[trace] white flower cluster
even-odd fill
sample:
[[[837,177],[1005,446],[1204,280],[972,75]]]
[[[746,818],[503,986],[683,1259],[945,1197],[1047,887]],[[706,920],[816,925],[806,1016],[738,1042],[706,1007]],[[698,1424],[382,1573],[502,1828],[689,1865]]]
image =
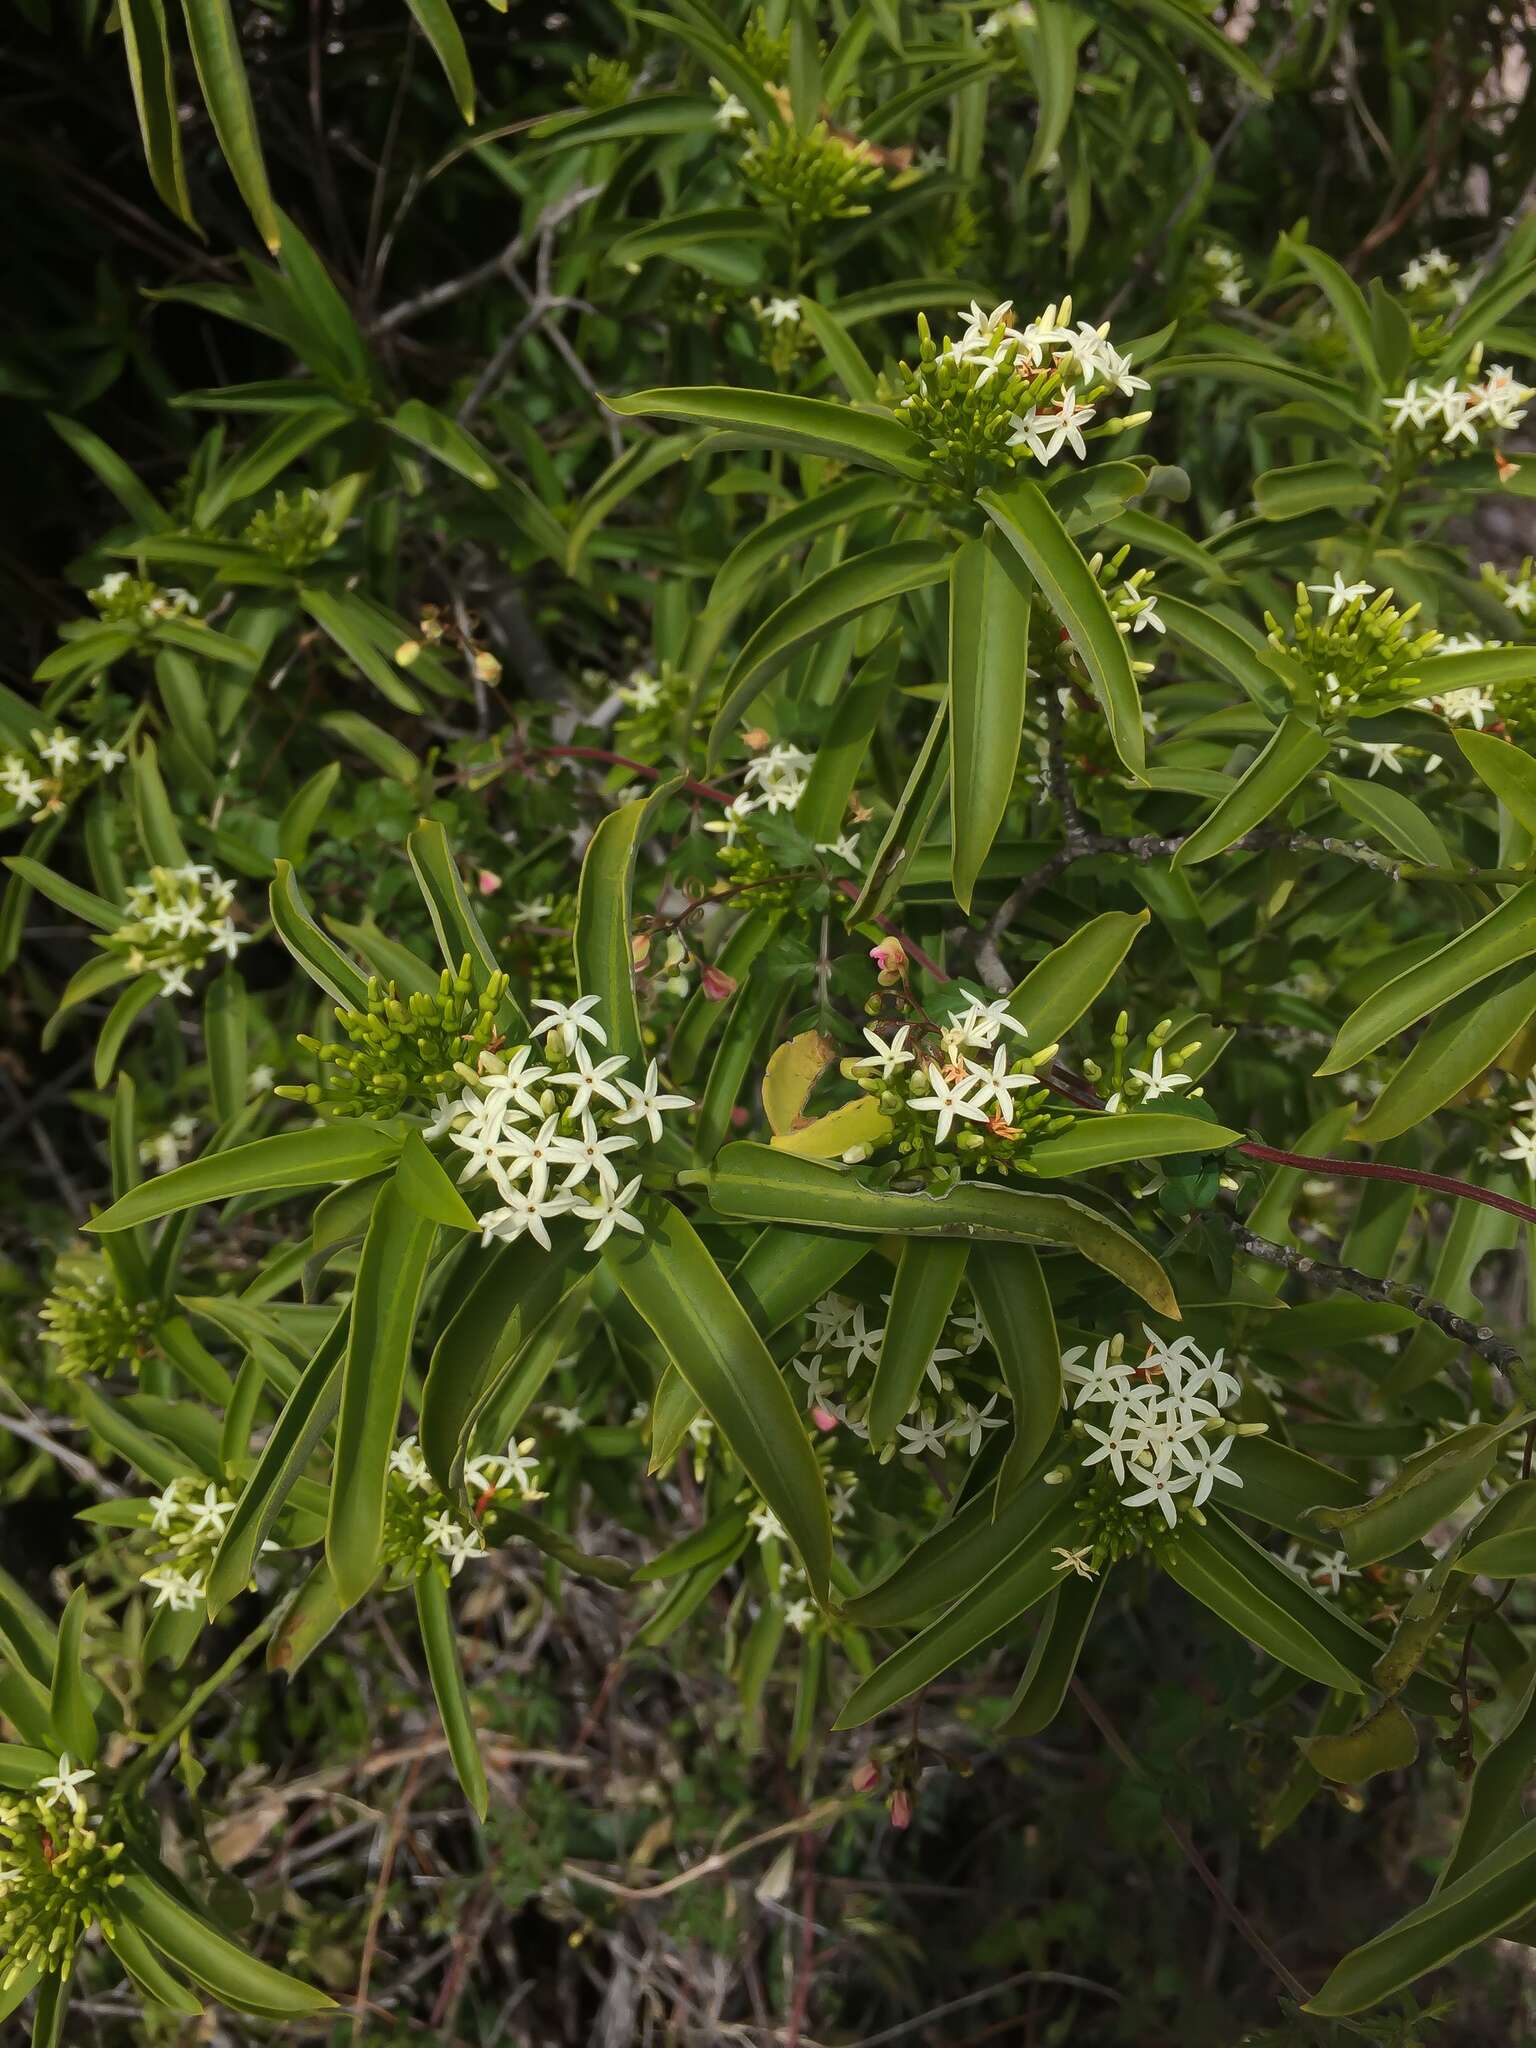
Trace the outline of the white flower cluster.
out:
[[[390,1455],[390,1470],[398,1484],[386,1509],[386,1554],[392,1562],[418,1566],[436,1559],[445,1564],[451,1577],[457,1577],[466,1562],[483,1558],[488,1553],[484,1535],[475,1521],[465,1522],[453,1514],[436,1487],[414,1434],[403,1438]],[[505,1453],[487,1453],[465,1463],[465,1483],[477,1516],[498,1503],[528,1505],[547,1497],[537,1483],[540,1476],[533,1438],[509,1441]]]
[[[173,1479],[161,1494],[151,1499],[149,1525],[161,1558],[140,1576],[140,1583],[155,1594],[154,1605],[176,1612],[193,1612],[205,1599],[208,1572],[237,1501],[217,1485],[189,1475]],[[277,1547],[266,1541],[264,1551]]]
[[[1035,11],[1029,0],[1013,0],[1013,4],[998,9],[983,18],[976,28],[977,40],[985,46],[999,40],[1014,29],[1032,27],[1035,21]]]
[[[935,1118],[934,1141],[942,1146],[956,1121],[978,1123],[1001,1133],[1011,1126],[1014,1094],[1035,1091],[1040,1085],[1035,1068],[1059,1050],[1054,1044],[1018,1062],[1003,1035],[1005,1031],[1021,1039],[1028,1036],[1027,1027],[1010,1013],[1006,997],[987,1002],[974,998],[939,1028],[937,1059],[922,1055],[909,1047],[910,1026],[903,1025],[888,1040],[869,1028],[863,1034],[874,1049],[871,1054],[846,1063],[849,1074],[866,1074],[888,1083],[911,1078],[928,1092],[906,1095],[907,1106]],[[921,1058],[925,1061],[926,1073],[909,1077],[902,1072]],[[972,1054],[990,1051],[991,1061],[976,1060]]]
[[[1448,446],[1458,439],[1475,448],[1481,428],[1504,432],[1521,426],[1526,416],[1524,408],[1536,391],[1519,383],[1510,367],[1495,365],[1480,376],[1475,361],[1462,382],[1452,376],[1438,387],[1415,378],[1408,381],[1401,394],[1382,400],[1394,435],[1409,429],[1437,432],[1442,445]]]
[[[810,1594],[808,1580],[789,1552],[787,1530],[773,1511],[759,1497],[747,1515],[748,1526],[754,1531],[758,1545],[770,1554],[763,1560],[768,1585],[783,1606],[785,1623],[803,1635],[816,1622],[819,1610]],[[828,1506],[834,1528],[841,1528],[853,1514],[855,1485],[852,1473],[826,1472]]]
[[[1482,572],[1483,580],[1509,609],[1523,620],[1530,619],[1536,611],[1536,578],[1532,574],[1532,563],[1527,559],[1519,575],[1510,575],[1489,564],[1485,564]]]
[[[1199,260],[1211,277],[1217,298],[1224,304],[1240,305],[1250,285],[1238,253],[1222,244],[1212,242],[1201,250]]]
[[[1513,1122],[1505,1134],[1509,1143],[1497,1156],[1523,1167],[1532,1182],[1536,1184],[1536,1071],[1526,1078],[1526,1093],[1512,1105],[1512,1115],[1520,1121]]]
[[[1225,1464],[1236,1435],[1263,1425],[1237,1427],[1222,1421],[1223,1413],[1241,1394],[1240,1381],[1224,1367],[1221,1349],[1208,1359],[1188,1335],[1169,1344],[1146,1328],[1147,1354],[1138,1366],[1126,1361],[1122,1336],[1100,1342],[1088,1363],[1088,1346],[1078,1346],[1062,1354],[1062,1371],[1070,1393],[1074,1433],[1093,1445],[1078,1461],[1085,1471],[1101,1465],[1111,1473],[1125,1507],[1156,1508],[1170,1529],[1178,1519],[1177,1495],[1188,1492],[1192,1508],[1202,1506],[1218,1482],[1240,1488],[1242,1479]],[[1103,1427],[1078,1415],[1085,1406],[1110,1410]]]
[[[1410,292],[1421,290],[1434,284],[1441,279],[1449,280],[1458,270],[1457,262],[1436,246],[1425,252],[1422,256],[1411,259],[1400,275],[1400,283],[1403,289]]]
[[[724,809],[720,819],[706,822],[705,830],[722,836],[724,847],[734,847],[744,821],[757,810],[772,815],[793,813],[805,792],[814,762],[814,757],[788,742],[777,741],[747,763],[743,777],[745,786]],[[832,853],[857,867],[859,859],[857,832],[851,831],[815,849],[822,853]]]
[[[983,1407],[957,1392],[951,1367],[976,1355],[986,1340],[985,1327],[968,1296],[961,1295],[925,1368],[924,1381],[897,1433],[898,1444],[883,1451],[883,1462],[898,1452],[910,1458],[928,1454],[943,1458],[950,1444],[962,1445],[971,1457],[979,1452],[989,1431],[1006,1426],[1007,1416],[993,1414],[999,1397],[994,1392]],[[813,1415],[842,1426],[863,1441],[868,1439],[866,1415],[870,1380],[885,1336],[885,1326],[871,1328],[870,1311],[862,1304],[832,1292],[810,1310],[810,1343],[794,1361],[794,1371],[806,1383],[806,1402]],[[880,1297],[888,1310],[890,1295]]]
[[[1315,1590],[1337,1595],[1344,1580],[1358,1578],[1360,1571],[1350,1565],[1348,1553],[1345,1549],[1330,1552],[1314,1547],[1312,1563],[1302,1560],[1300,1543],[1293,1541],[1287,1546],[1281,1560],[1302,1582]]]
[[[238,930],[229,914],[234,902],[234,886],[210,866],[194,863],[178,868],[152,867],[147,880],[128,889],[125,922],[102,939],[108,950],[122,954],[132,973],[158,973],[165,994],[191,994],[188,975],[203,966],[214,952],[233,960],[254,935]]]
[[[146,580],[133,577],[127,570],[110,572],[86,595],[107,622],[151,626],[162,620],[190,615],[195,617],[200,609],[199,602],[191,592],[181,587],[162,588]]]
[[[459,1183],[491,1181],[502,1201],[481,1218],[482,1243],[513,1241],[527,1234],[546,1251],[552,1249],[547,1222],[568,1213],[592,1225],[583,1248],[598,1251],[616,1229],[641,1233],[641,1221],[632,1212],[643,1178],[638,1173],[623,1184],[614,1157],[637,1146],[633,1127],[643,1126],[653,1144],[662,1138],[664,1113],[692,1107],[691,1099],[663,1092],[654,1058],[641,1084],[627,1078],[628,1056],[620,1053],[594,1059],[587,1040],[606,1047],[607,1031],[594,1013],[599,997],[588,994],[568,1004],[542,998],[532,1006],[545,1014],[536,1028],[545,1046],[541,1064],[531,1043],[518,1047],[506,1058],[484,1053],[478,1074],[459,1068],[467,1083],[458,1098],[440,1095],[427,1137],[447,1135],[467,1156]]]
[[[35,727],[31,733],[31,750],[10,749],[0,753],[0,788],[25,815],[54,810],[84,779],[91,765],[106,775],[120,766],[126,758],[125,751],[100,738],[86,746],[81,737],[56,724],[50,732]]]
[[[1097,416],[1097,400],[1113,389],[1127,396],[1151,387],[1132,372],[1131,358],[1109,342],[1109,323],[1073,322],[1070,295],[1021,327],[1014,324],[1012,301],[1003,302],[988,312],[973,300],[967,324],[958,339],[947,340],[937,356],[938,366],[981,366],[973,388],[982,392],[997,376],[1033,380],[1045,371],[1054,389],[1012,416],[1009,448],[1023,447],[1042,465],[1050,463],[1065,445],[1081,460],[1087,455],[1082,430]],[[918,403],[915,393],[899,402],[906,409]]]
[[[659,680],[645,669],[637,667],[631,673],[626,683],[618,686],[616,694],[621,702],[633,713],[642,714],[658,707],[663,700],[663,689]]]

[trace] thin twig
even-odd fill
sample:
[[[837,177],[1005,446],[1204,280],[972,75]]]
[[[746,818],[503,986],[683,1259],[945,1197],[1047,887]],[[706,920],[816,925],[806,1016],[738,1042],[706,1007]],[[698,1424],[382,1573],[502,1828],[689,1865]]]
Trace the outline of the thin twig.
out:
[[[740,1857],[780,1839],[827,1825],[855,1807],[859,1801],[835,1798],[820,1801],[800,1815],[750,1837],[728,1849],[714,1853],[659,1884],[640,1888],[630,1887],[570,1860],[562,1866],[567,1875],[629,1902],[642,1902],[664,1897],[705,1878],[718,1875]]]
[[[527,252],[533,234],[549,235],[574,213],[600,193],[601,187],[581,186],[554,203],[530,229],[522,230],[496,255],[464,273],[396,304],[372,322],[371,334],[385,334],[452,303],[500,278],[511,280],[513,268]]]
[[[368,1992],[381,1922],[400,1841],[422,1768],[422,1760],[418,1758],[409,1766],[401,1792],[393,1808],[368,1915],[353,2006],[353,2042],[360,2040],[366,2021]]]
[[[1228,1223],[1235,1245],[1247,1256],[1353,1294],[1364,1300],[1401,1306],[1506,1374],[1522,1364],[1522,1353],[1500,1341],[1491,1326],[1476,1325],[1413,1283],[1375,1277],[1350,1267],[1321,1260],[1301,1250],[1266,1239],[1233,1220]]]
[[[1032,1985],[1046,1984],[1090,1991],[1119,2004],[1125,2003],[1123,1995],[1111,1987],[1074,1973],[1044,1969],[1019,1972],[996,1983],[964,1995],[872,2035],[860,2037],[850,2048],[885,2048],[887,2044],[903,2039],[936,2020],[985,2002],[1008,1991]]]
[[[121,1497],[123,1490],[99,1472],[90,1460],[59,1440],[37,1421],[0,1414],[0,1428],[51,1457],[74,1478],[104,1498]]]

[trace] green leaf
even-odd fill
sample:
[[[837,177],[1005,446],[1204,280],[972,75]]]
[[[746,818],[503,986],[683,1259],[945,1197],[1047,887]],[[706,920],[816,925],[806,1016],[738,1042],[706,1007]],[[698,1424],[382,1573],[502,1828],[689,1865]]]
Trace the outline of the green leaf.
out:
[[[734,1548],[747,1533],[749,1508],[744,1501],[728,1507],[637,1570],[634,1575],[634,1584],[645,1584],[677,1577],[702,1565],[711,1563]]]
[[[270,191],[235,21],[228,0],[182,0],[182,7],[198,79],[220,148],[244,200],[269,250],[276,252],[281,242],[280,221]]]
[[[1206,819],[1187,837],[1172,858],[1176,870],[1214,857],[1265,821],[1328,758],[1329,742],[1318,730],[1293,713],[1288,715],[1263,749]]]
[[[281,417],[211,482],[198,497],[196,511],[198,525],[210,527],[230,508],[262,491],[314,447],[349,423],[354,415],[348,407],[334,402]],[[183,5],[208,5],[211,0],[183,0]]]
[[[1320,1507],[1313,1517],[1318,1524],[1341,1534],[1352,1564],[1363,1567],[1396,1555],[1456,1510],[1479,1488],[1491,1470],[1509,1422],[1467,1426],[1404,1461],[1394,1478],[1368,1501],[1342,1508]]]
[[[1524,884],[1489,914],[1440,949],[1366,998],[1346,1019],[1328,1056],[1316,1071],[1321,1076],[1347,1070],[1392,1037],[1505,968],[1536,953],[1536,882]]]
[[[422,1392],[419,1435],[423,1454],[437,1485],[450,1497],[457,1493],[471,1425],[486,1389],[514,1361],[571,1284],[569,1268],[584,1229],[572,1219],[554,1219],[551,1230],[552,1252],[546,1253],[529,1239],[491,1246],[480,1261],[474,1282],[437,1340]]]
[[[355,711],[340,710],[323,713],[318,723],[324,730],[334,733],[384,773],[412,789],[421,777],[422,764],[412,749],[362,714]]]
[[[60,1622],[53,1661],[49,1701],[49,1715],[59,1748],[76,1760],[89,1766],[96,1758],[98,1740],[95,1720],[90,1706],[83,1655],[83,1633],[89,1598],[85,1586],[77,1586],[71,1595]]]
[[[1488,1070],[1536,1013],[1536,968],[1517,963],[1446,1004],[1430,1021],[1408,1055],[1349,1134],[1360,1142],[1375,1144],[1408,1132],[1471,1086]]]
[[[1014,1415],[1013,1436],[999,1472],[995,1499],[999,1507],[1022,1485],[1060,1425],[1063,1392],[1059,1341],[1051,1301],[1037,1254],[1031,1246],[988,1244],[972,1246],[967,1271],[978,1309],[1002,1371]]]
[[[114,1920],[110,1934],[103,1928],[103,1938],[141,1995],[155,2005],[191,2018],[202,2016],[204,2009],[200,2000],[166,1966],[156,1951],[132,1922],[119,1916]]]
[[[111,1078],[123,1043],[136,1020],[162,993],[161,979],[157,974],[149,973],[138,977],[118,995],[99,1031],[93,1058],[93,1081],[96,1088],[106,1088]]]
[[[877,1451],[894,1441],[897,1424],[904,1420],[918,1394],[964,1275],[970,1248],[963,1240],[928,1239],[908,1237],[900,1247],[882,1343],[869,1396],[867,1419],[871,1447]]]
[[[618,237],[608,251],[609,262],[625,268],[659,258],[683,263],[720,282],[745,287],[761,281],[772,246],[782,242],[782,230],[759,209],[736,207],[717,207],[689,211],[661,221],[650,223]]]
[[[128,1864],[114,1900],[118,1915],[136,1928],[188,1976],[214,1996],[235,2008],[278,2019],[303,2016],[335,2005],[327,1995],[266,1964],[181,1903],[141,1869]]]
[[[448,417],[414,398],[404,403],[386,423],[390,431],[486,492],[496,488],[500,477],[488,450],[470,433]],[[431,0],[431,4],[443,4],[443,0]],[[415,9],[418,0],[408,0]]]
[[[204,1035],[208,1058],[209,1082],[218,1121],[225,1122],[236,1116],[246,1104],[248,1071],[245,985],[231,965],[209,983],[204,1001]]]
[[[1044,494],[1032,483],[1017,480],[1004,491],[981,490],[976,501],[1019,554],[1065,629],[1089,676],[1119,760],[1133,776],[1139,776],[1146,760],[1140,700],[1124,637],[1117,630],[1102,589]]]
[[[1524,1818],[1523,1796],[1536,1768],[1536,1678],[1534,1674],[1501,1737],[1484,1752],[1474,1774],[1463,1818],[1453,1849],[1435,1883],[1437,1892],[1464,1877],[1522,1825]]]
[[[467,124],[473,124],[475,117],[475,89],[473,75],[462,34],[447,0],[407,0],[410,9],[433,51],[449,84],[460,115]]]
[[[115,931],[126,921],[126,913],[116,905],[54,873],[36,860],[24,855],[6,857],[5,866],[33,889],[73,915],[106,931]]]
[[[1346,510],[1375,502],[1381,495],[1379,487],[1361,474],[1358,468],[1347,460],[1334,458],[1268,471],[1254,481],[1254,498],[1260,517],[1269,520],[1288,520],[1322,509]]]
[[[1316,1539],[1315,1509],[1320,1505],[1347,1507],[1358,1503],[1359,1489],[1355,1482],[1326,1465],[1268,1435],[1235,1438],[1227,1464],[1242,1482],[1241,1490],[1225,1502],[1228,1509],[1313,1543]]]
[[[951,559],[949,598],[949,681],[953,887],[960,906],[969,916],[974,889],[1009,804],[1021,745],[1025,706],[1031,586],[1016,557],[995,529],[979,539],[965,542]]]
[[[50,412],[44,415],[53,429],[137,523],[143,534],[166,532],[173,522],[126,462],[89,429],[61,414]],[[136,0],[134,25],[124,20],[125,50],[145,7],[159,15],[159,0]],[[190,213],[181,213],[181,217],[191,223]],[[146,131],[146,154],[150,141]]]
[[[332,761],[306,780],[285,805],[277,824],[277,844],[281,859],[295,867],[301,865],[308,851],[311,839],[331,803],[341,771],[340,763]]]
[[[859,891],[845,913],[850,927],[882,916],[898,892],[933,825],[949,790],[949,711],[947,699],[939,703],[874,856],[867,867]]]
[[[380,1189],[365,1239],[352,1303],[337,1428],[335,1462],[326,1537],[326,1557],[341,1600],[351,1605],[365,1594],[380,1569],[388,1475],[405,1376],[436,1225],[411,1205],[400,1188],[398,1178]]]
[[[866,411],[831,401],[725,386],[648,389],[622,398],[605,398],[603,402],[620,415],[666,417],[728,432],[734,438],[865,466],[918,481],[927,481],[931,467],[916,436],[889,413]]]
[[[983,1577],[956,1587],[963,1597],[889,1658],[856,1688],[833,1725],[837,1730],[861,1726],[920,1691],[969,1654],[985,1645],[1060,1585],[1060,1562],[1053,1551],[1069,1546],[1078,1528],[1078,1512],[1073,1501],[1058,1498],[1018,1545]]]
[[[1037,1734],[1049,1727],[1061,1710],[1108,1575],[1108,1569],[1088,1579],[1068,1570],[1049,1598],[1024,1673],[996,1733],[1012,1737]]]
[[[396,1188],[402,1200],[423,1218],[448,1228],[476,1231],[480,1224],[445,1169],[430,1151],[418,1130],[411,1130],[406,1137],[396,1170]]]
[[[632,905],[635,864],[640,841],[679,785],[673,780],[657,785],[648,797],[635,799],[604,817],[588,844],[581,866],[573,943],[576,977],[581,994],[599,996],[598,1015],[607,1033],[606,1051],[628,1056],[635,1076],[643,1072],[647,1060],[634,989]]]
[[[269,891],[270,914],[278,937],[318,986],[342,1009],[363,1010],[368,1002],[368,981],[313,920],[299,890],[289,861],[282,857],[275,862],[276,875]]]
[[[1147,1251],[1122,1228],[1068,1197],[1033,1193],[982,1183],[963,1183],[945,1195],[907,1194],[865,1187],[854,1175],[757,1144],[737,1142],[722,1149],[707,1182],[710,1204],[722,1214],[764,1222],[782,1222],[879,1236],[887,1233],[1069,1246],[1137,1292],[1158,1314],[1179,1315],[1166,1275]]]
[[[892,543],[838,564],[803,585],[754,631],[733,663],[722,686],[720,706],[711,727],[708,760],[716,764],[735,735],[742,714],[796,652],[843,623],[872,608],[941,581],[947,576],[951,550],[942,542],[923,540]]]
[[[831,1562],[831,1524],[817,1462],[792,1396],[752,1322],[685,1216],[669,1204],[653,1200],[647,1207],[645,1236],[636,1244],[609,1242],[602,1255],[630,1302],[648,1324],[797,1548],[815,1598],[825,1598]]]
[[[1185,1517],[1159,1559],[1168,1576],[1230,1626],[1286,1666],[1335,1689],[1359,1694],[1363,1682],[1341,1662],[1306,1611],[1298,1612],[1295,1602],[1277,1600],[1275,1582],[1268,1566],[1283,1573],[1287,1569],[1251,1545],[1263,1565],[1236,1555],[1212,1539],[1210,1515],[1203,1529]],[[1320,1613],[1328,1611],[1317,1596],[1292,1577],[1292,1584]]]
[[[1372,382],[1379,386],[1383,380],[1377,357],[1375,334],[1371,314],[1360,288],[1336,260],[1322,251],[1290,236],[1282,238],[1281,249],[1296,259],[1325,294],[1362,367]]]
[[[476,990],[483,992],[498,963],[465,890],[442,824],[423,818],[408,838],[407,847],[414,873],[431,918],[445,965],[455,973],[467,953]],[[505,992],[497,1011],[497,1020],[505,1036],[526,1040],[530,1029],[517,1001]]]
[[[1454,737],[1459,748],[1477,775],[1510,814],[1528,832],[1536,835],[1536,759],[1517,745],[1485,733],[1457,731]],[[1439,864],[1432,855],[1428,864]]]
[[[1451,1561],[1454,1571],[1495,1577],[1521,1576],[1536,1569],[1536,1479],[1521,1479],[1506,1489],[1477,1517]]]
[[[1026,1026],[1030,1045],[1037,1050],[1059,1041],[1082,1016],[1112,979],[1140,933],[1150,921],[1149,911],[1130,912],[1106,911],[1089,920],[1037,964],[1014,989],[1008,999],[1009,1013]]]
[[[1445,1966],[1465,1950],[1489,1938],[1536,1908],[1536,1819],[1522,1825],[1497,1848],[1391,1928],[1347,1954],[1303,2010],[1326,2017],[1340,2017],[1367,2010],[1394,1996],[1429,1970]]]
[[[1036,177],[1055,166],[1072,113],[1078,80],[1078,47],[1090,23],[1070,6],[1062,4],[1045,8],[1035,13],[1029,43],[1030,70],[1039,106],[1038,120],[1024,172],[1025,179]]]
[[[1270,716],[1280,716],[1285,704],[1284,673],[1280,658],[1271,649],[1255,647],[1242,635],[1211,612],[1179,598],[1158,593],[1158,609],[1170,637],[1190,647],[1237,682],[1252,701]]]
[[[1261,360],[1245,355],[1212,354],[1162,359],[1157,366],[1158,383],[1190,377],[1206,378],[1217,386],[1246,385],[1283,398],[1321,409],[1345,427],[1364,430],[1369,422],[1343,386],[1332,380],[1313,376],[1281,362]]]
[[[1124,1114],[1080,1116],[1070,1129],[1040,1142],[1029,1153],[1030,1168],[1044,1177],[1065,1177],[1132,1160],[1186,1153],[1217,1152],[1241,1141],[1244,1134],[1189,1114],[1133,1110]]]
[[[1336,1783],[1356,1785],[1385,1772],[1409,1769],[1417,1759],[1420,1747],[1413,1723],[1396,1700],[1389,1700],[1373,1714],[1348,1731],[1315,1735],[1298,1742],[1303,1755],[1319,1776]]]
[[[851,401],[867,405],[876,403],[877,379],[834,309],[809,296],[801,296],[798,301],[802,323],[816,339]]]
[[[768,520],[738,542],[715,575],[702,616],[695,628],[695,639],[707,619],[716,618],[725,624],[784,554],[832,527],[849,524],[867,512],[896,507],[906,494],[903,486],[882,475],[858,475],[845,480]]]
[[[483,1821],[488,1810],[489,1792],[459,1657],[448,1588],[436,1568],[431,1566],[416,1576],[414,1587],[418,1626],[435,1699],[460,1787],[477,1817]]]
[[[270,1136],[192,1161],[137,1187],[90,1222],[88,1229],[97,1234],[129,1229],[190,1208],[240,1195],[287,1191],[357,1179],[393,1164],[400,1151],[401,1138],[384,1128],[357,1118]]]
[[[414,690],[402,679],[374,641],[370,619],[354,593],[326,591],[307,586],[298,592],[301,606],[329,638],[391,704],[415,714],[420,711],[420,700]]]
[[[157,749],[152,741],[144,736],[132,751],[128,769],[136,821],[142,847],[153,863],[173,868],[186,865],[188,857],[160,772]]]
[[[1415,861],[1431,865],[1451,865],[1450,851],[1439,832],[1419,807],[1398,791],[1371,781],[1353,780],[1331,772],[1327,775],[1328,786],[1341,805],[1352,815],[1375,828],[1395,850]]]
[[[668,467],[689,456],[698,445],[698,436],[686,433],[651,437],[635,442],[604,471],[583,497],[571,524],[564,560],[568,573],[576,574],[591,537],[597,532],[611,511]]]
[[[280,1412],[225,1529],[208,1574],[206,1597],[211,1618],[250,1584],[261,1549],[277,1517],[338,1410],[340,1395],[340,1366],[348,1335],[349,1316],[345,1311],[337,1316]]]

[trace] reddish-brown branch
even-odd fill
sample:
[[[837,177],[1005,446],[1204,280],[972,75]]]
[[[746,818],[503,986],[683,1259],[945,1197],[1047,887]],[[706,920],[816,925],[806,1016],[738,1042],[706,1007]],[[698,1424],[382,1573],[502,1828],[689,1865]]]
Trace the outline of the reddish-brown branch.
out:
[[[1414,1185],[1458,1199],[1466,1199],[1503,1211],[1531,1224],[1536,1224],[1536,1208],[1503,1194],[1481,1188],[1452,1177],[1376,1162],[1339,1160],[1301,1155],[1249,1141],[1231,1148],[1238,1153],[1270,1163],[1294,1167],[1333,1177],[1381,1179]]]

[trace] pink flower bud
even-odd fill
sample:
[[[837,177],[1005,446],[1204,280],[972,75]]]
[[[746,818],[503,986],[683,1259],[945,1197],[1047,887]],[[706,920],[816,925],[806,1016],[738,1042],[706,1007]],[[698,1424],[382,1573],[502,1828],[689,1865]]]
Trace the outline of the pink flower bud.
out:
[[[480,894],[487,897],[496,894],[503,885],[501,877],[486,868],[477,873],[477,884]]]
[[[913,1802],[910,1792],[905,1788],[898,1788],[892,1793],[889,1803],[889,1812],[891,1824],[895,1829],[904,1830],[910,1826],[913,1814]]]
[[[824,1433],[834,1431],[838,1426],[837,1418],[821,1407],[816,1407],[811,1410],[811,1418],[815,1427]]]
[[[854,1767],[850,1775],[850,1783],[853,1790],[860,1793],[871,1791],[879,1784],[881,1774],[879,1767],[872,1759],[866,1758]]]
[[[899,973],[905,965],[906,956],[900,940],[893,937],[887,937],[870,949],[870,955],[882,973]]]
[[[705,965],[701,974],[701,987],[706,998],[712,1001],[723,1001],[736,992],[737,983],[734,978],[711,965]]]

